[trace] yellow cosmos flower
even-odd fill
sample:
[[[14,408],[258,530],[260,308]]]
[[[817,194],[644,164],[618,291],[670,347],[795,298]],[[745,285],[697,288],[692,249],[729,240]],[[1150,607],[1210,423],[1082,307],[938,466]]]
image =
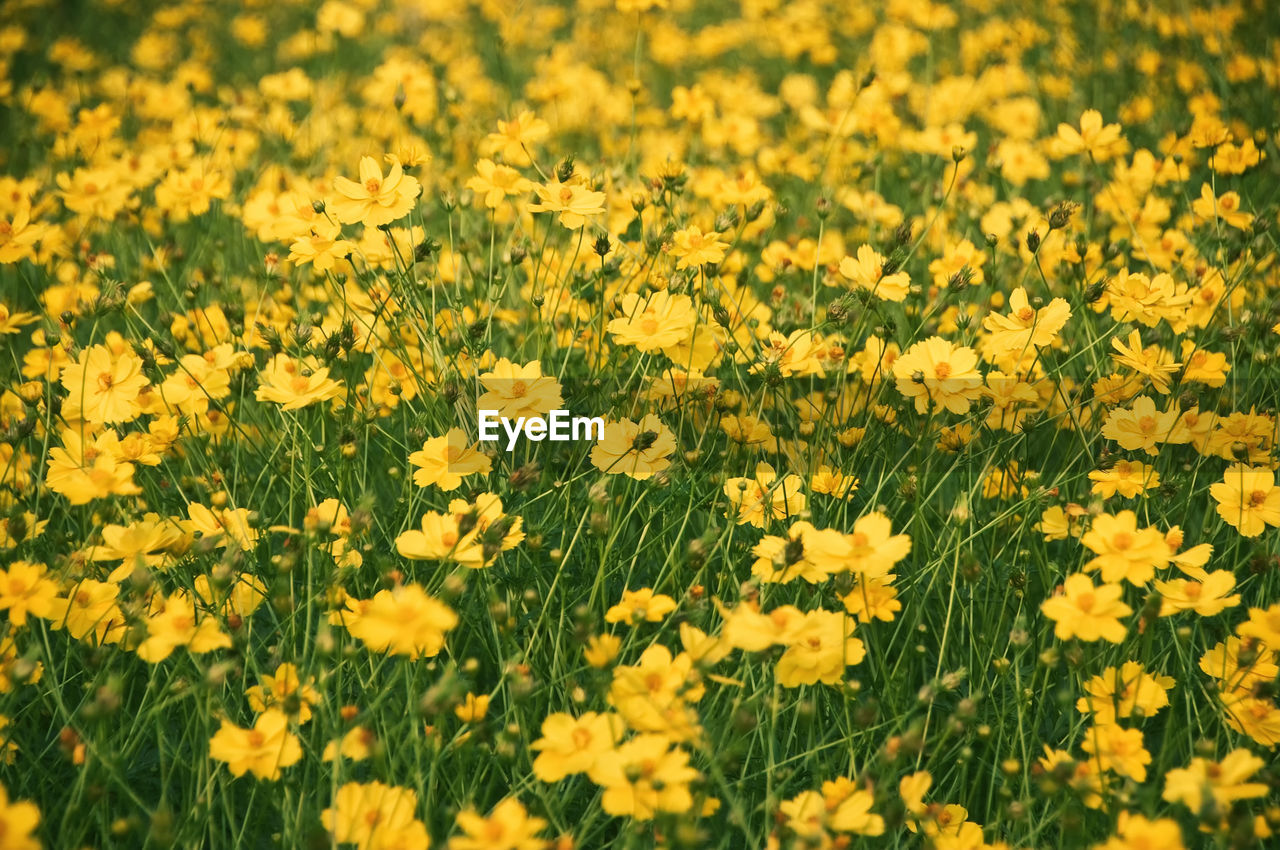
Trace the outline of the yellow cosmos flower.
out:
[[[327,202],[327,207],[343,224],[362,223],[368,228],[392,223],[410,212],[421,189],[419,181],[410,175],[405,175],[400,160],[390,157],[391,167],[385,178],[376,160],[368,155],[360,159],[358,182],[340,176],[335,178],[333,184],[335,195]]]
[[[280,778],[282,769],[297,763],[303,757],[299,739],[288,728],[289,720],[282,711],[270,709],[260,715],[251,728],[242,728],[223,718],[219,731],[211,738],[209,745],[209,757],[226,763],[232,774],[238,777],[250,772],[259,779],[275,780]]]

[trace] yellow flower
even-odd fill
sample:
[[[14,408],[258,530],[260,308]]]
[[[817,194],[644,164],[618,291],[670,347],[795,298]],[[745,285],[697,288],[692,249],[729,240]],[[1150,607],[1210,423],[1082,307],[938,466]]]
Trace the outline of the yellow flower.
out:
[[[231,183],[222,171],[197,165],[186,169],[171,169],[155,189],[156,206],[169,213],[175,221],[184,221],[193,216],[201,215],[208,211],[213,200],[229,198],[231,191]]]
[[[1264,467],[1251,467],[1244,464],[1233,464],[1224,472],[1223,481],[1210,485],[1210,494],[1217,503],[1216,509],[1219,516],[1246,537],[1256,537],[1263,533],[1267,526],[1280,526],[1280,487],[1276,487],[1274,472]]]
[[[341,613],[341,620],[351,634],[364,642],[367,648],[374,652],[385,652],[395,655],[406,655],[411,659],[435,657],[444,646],[445,633],[457,625],[458,617],[449,607],[430,596],[417,584],[410,584],[391,590],[381,590],[370,600],[354,604],[349,601],[352,609]]]
[[[1104,125],[1100,111],[1090,109],[1085,111],[1080,118],[1078,130],[1065,123],[1059,124],[1052,152],[1057,156],[1062,157],[1084,153],[1096,161],[1103,162],[1127,151],[1130,147],[1122,134],[1122,129],[1119,124]]]
[[[364,761],[372,755],[374,746],[377,741],[376,735],[365,727],[357,725],[348,731],[340,741],[330,741],[326,746],[321,759],[326,762],[334,761],[340,757],[353,761]]]
[[[923,414],[929,412],[930,408],[944,408],[955,414],[967,414],[973,401],[980,397],[982,390],[982,377],[976,368],[978,361],[977,353],[965,346],[958,346],[940,337],[936,336],[914,344],[894,362],[893,371],[897,388],[902,395],[914,401],[916,412]]]
[[[788,645],[794,633],[807,622],[807,615],[791,605],[778,606],[766,614],[751,604],[742,604],[731,611],[722,611],[725,622],[722,632],[723,639],[731,646],[748,651],[761,651],[777,644]]]
[[[1009,315],[992,313],[984,319],[983,326],[989,335],[983,340],[983,348],[988,357],[998,357],[1009,353],[1017,354],[1030,349],[1037,349],[1053,344],[1072,314],[1067,301],[1059,297],[1052,299],[1048,305],[1038,309],[1032,307],[1027,297],[1026,290],[1020,286],[1013,291],[1009,300]]]
[[[414,483],[420,487],[436,486],[443,491],[452,491],[461,486],[464,477],[476,474],[487,474],[491,469],[491,459],[477,450],[476,445],[469,445],[464,430],[454,427],[443,436],[426,439],[421,450],[410,454],[408,460],[416,468],[413,477]]]
[[[1121,810],[1117,822],[1116,835],[1103,843],[1094,845],[1092,850],[1185,850],[1181,828],[1176,820],[1169,818],[1150,820],[1142,816]]]
[[[850,499],[857,490],[859,485],[859,479],[853,476],[847,476],[841,471],[823,463],[810,479],[810,488],[812,492],[830,495],[835,498]]]
[[[62,446],[52,448],[50,452],[46,482],[54,491],[66,497],[71,504],[83,504],[113,495],[130,496],[139,494],[142,490],[133,482],[134,464],[121,461],[121,443],[116,432],[108,430],[90,439],[75,430],[67,429],[62,432]]]
[[[335,178],[333,184],[335,195],[326,205],[343,224],[362,223],[367,227],[376,227],[390,223],[408,214],[413,207],[421,188],[417,178],[404,174],[400,161],[390,156],[391,167],[385,179],[376,159],[365,155],[359,162],[359,183],[340,176]]]
[[[1140,662],[1128,661],[1119,668],[1110,667],[1086,681],[1083,686],[1086,695],[1077,700],[1076,709],[1082,713],[1093,713],[1096,722],[1102,724],[1114,723],[1117,717],[1126,718],[1135,716],[1144,719],[1153,715],[1170,704],[1167,693],[1176,683],[1172,677],[1147,673]]]
[[[610,634],[601,634],[590,638],[584,648],[584,658],[590,666],[600,669],[605,667],[612,663],[617,656],[621,648],[621,638]]]
[[[1041,603],[1041,609],[1046,616],[1055,622],[1055,634],[1061,641],[1077,638],[1088,643],[1103,639],[1118,644],[1125,638],[1126,630],[1120,619],[1132,614],[1132,609],[1121,600],[1123,589],[1119,584],[1104,584],[1096,587],[1088,576],[1074,573],[1065,579],[1062,593],[1053,596]]]
[[[1263,642],[1269,647],[1280,651],[1280,601],[1265,609],[1250,607],[1249,612],[1249,620],[1239,626],[1237,630],[1242,637],[1253,637]]]
[[[314,686],[315,678],[310,676],[304,683],[300,677],[295,664],[283,663],[276,668],[274,674],[260,678],[260,684],[247,688],[246,696],[253,711],[262,712],[271,707],[283,709],[299,725],[306,724],[312,715],[312,706],[320,702],[322,696]]]
[[[29,199],[24,198],[11,210],[0,209],[0,264],[12,264],[24,259],[35,259],[35,245],[46,235],[47,226],[39,223],[32,223],[30,219],[31,208]],[[0,333],[14,333],[20,325],[36,319],[29,314],[17,313],[17,325],[10,326],[8,308],[0,304]]]
[[[1188,767],[1173,769],[1167,773],[1162,798],[1169,802],[1180,803],[1197,815],[1201,813],[1209,797],[1217,807],[1221,817],[1225,817],[1229,808],[1238,800],[1252,799],[1267,796],[1268,786],[1264,783],[1247,781],[1267,764],[1264,760],[1245,749],[1239,748],[1233,750],[1218,762],[1198,757],[1192,759]]]
[[[1157,444],[1173,442],[1179,437],[1179,413],[1176,407],[1165,411],[1159,411],[1149,396],[1138,396],[1129,409],[1117,408],[1110,411],[1102,427],[1102,437],[1115,441],[1125,450],[1144,450],[1150,455],[1158,454]]]
[[[368,783],[349,782],[339,787],[332,807],[324,809],[321,815],[321,822],[336,844],[353,844],[360,850],[428,850],[429,837],[424,824],[414,816],[418,806],[418,798],[414,790],[388,785],[375,781]]]
[[[865,656],[865,649],[861,640],[852,636],[855,622],[843,612],[817,610],[806,615],[804,620],[787,635],[787,648],[776,664],[777,681],[785,688],[818,683],[835,684],[843,677],[846,666],[859,664]]]
[[[268,401],[281,404],[283,410],[297,410],[315,403],[335,398],[342,393],[343,385],[328,377],[329,369],[318,365],[313,358],[295,359],[284,353],[277,353],[261,372],[255,398],[259,401]]]
[[[1111,771],[1121,776],[1139,782],[1145,782],[1147,773],[1146,767],[1151,761],[1151,756],[1144,746],[1143,736],[1140,730],[1122,728],[1113,723],[1095,723],[1085,734],[1081,749],[1093,756],[1090,763],[1100,771]]]
[[[758,463],[754,478],[732,478],[725,482],[723,491],[731,503],[726,515],[735,516],[737,524],[749,524],[761,529],[773,519],[784,519],[797,516],[806,506],[807,500],[802,491],[802,480],[794,474],[788,474],[779,479],[772,467],[765,463]]]
[[[46,565],[17,560],[10,563],[6,569],[0,569],[0,610],[7,610],[8,621],[18,628],[26,626],[28,615],[49,619],[54,613],[57,601],[58,585],[46,575]]]
[[[476,723],[483,720],[488,711],[491,699],[488,695],[478,695],[471,693],[467,693],[462,703],[454,707],[454,714],[462,723]]]
[[[497,164],[486,158],[476,162],[476,175],[468,179],[465,185],[468,189],[474,190],[485,206],[491,209],[501,206],[506,196],[526,194],[533,189],[535,184],[508,165]]]
[[[1230,227],[1241,230],[1247,229],[1253,221],[1253,215],[1240,209],[1241,200],[1237,192],[1229,191],[1220,196],[1215,197],[1213,189],[1209,183],[1203,183],[1199,197],[1192,202],[1192,210],[1198,217],[1211,221],[1220,219]]]
[[[868,622],[877,619],[887,622],[894,620],[896,613],[902,609],[902,605],[897,598],[897,590],[891,585],[897,576],[891,574],[881,577],[860,577],[851,591],[841,598],[847,612],[852,615],[860,622]]]
[[[656,643],[643,653],[637,665],[621,665],[614,670],[608,700],[631,729],[646,732],[660,732],[674,739],[685,740],[694,738],[698,732],[698,717],[690,704],[701,700],[705,691],[690,655],[682,652],[674,657],[665,646]]]
[[[670,467],[670,458],[677,448],[675,434],[654,414],[647,414],[638,424],[627,419],[605,423],[603,436],[591,449],[590,458],[593,466],[609,474],[624,474],[636,480],[646,480]]]
[[[1280,709],[1272,700],[1259,698],[1238,692],[1220,694],[1225,720],[1228,726],[1239,733],[1247,735],[1262,746],[1273,747],[1280,744]]]
[[[1118,494],[1123,497],[1130,498],[1160,486],[1160,477],[1152,466],[1136,461],[1121,460],[1114,463],[1110,468],[1092,471],[1088,475],[1089,480],[1094,482],[1090,492],[1108,499]]]
[[[95,345],[81,351],[75,363],[67,365],[62,371],[61,384],[68,392],[64,414],[73,419],[72,410],[79,412],[80,417],[95,424],[130,422],[142,412],[137,400],[139,393],[151,383],[142,372],[142,362],[129,350],[113,351],[105,345]]]
[[[219,731],[211,738],[209,745],[210,758],[227,763],[232,774],[238,777],[250,772],[259,779],[275,780],[280,777],[282,768],[289,767],[302,759],[302,749],[298,737],[288,730],[288,718],[281,710],[269,709],[258,717],[252,728],[241,728],[223,718]]]
[[[677,607],[675,600],[665,594],[655,594],[651,588],[643,588],[636,591],[624,590],[621,601],[613,606],[606,612],[605,621],[611,623],[620,623],[635,624],[641,622],[660,622]]]
[[[827,839],[827,816],[826,803],[821,794],[810,789],[789,800],[782,801],[778,807],[779,817],[785,819],[786,828],[796,835],[800,841],[822,846]]]
[[[504,161],[513,165],[527,166],[531,164],[528,149],[547,139],[550,134],[550,128],[547,122],[537,117],[531,111],[525,110],[512,119],[497,121],[497,132],[489,133],[481,144],[481,151],[485,156],[500,155]]]
[[[1161,394],[1169,394],[1171,377],[1183,365],[1179,362],[1172,361],[1169,353],[1157,345],[1143,348],[1139,331],[1135,330],[1130,333],[1127,342],[1122,342],[1116,337],[1111,338],[1111,347],[1116,351],[1111,356],[1118,365],[1127,367],[1150,380],[1154,388]]]
[[[558,408],[563,402],[560,383],[553,377],[543,375],[541,365],[537,360],[519,366],[505,357],[495,363],[490,371],[481,374],[478,380],[486,391],[477,400],[477,410],[496,410],[500,416],[515,420],[521,417],[542,416]]]
[[[557,181],[533,187],[540,200],[529,205],[529,212],[558,212],[560,222],[566,229],[575,230],[581,228],[587,223],[588,218],[605,213],[605,194],[588,188],[580,182],[570,182],[566,183]]]
[[[598,759],[610,752],[622,736],[623,726],[618,715],[587,712],[577,718],[565,713],[556,712],[548,716],[541,725],[541,737],[530,746],[538,753],[533,763],[534,775],[543,782],[555,782],[569,775],[586,772],[592,768]]]
[[[137,648],[138,657],[149,663],[157,663],[165,659],[178,647],[186,647],[190,653],[200,654],[220,648],[228,648],[232,645],[230,638],[221,628],[217,619],[210,615],[198,615],[193,601],[187,591],[179,590],[167,597],[157,594],[152,600],[151,608],[147,616],[147,636]]]
[[[688,753],[678,748],[672,749],[668,738],[660,734],[642,734],[621,745],[611,755],[600,758],[589,772],[591,780],[604,788],[602,806],[607,813],[614,816],[628,816],[641,821],[652,820],[657,812],[682,813],[689,811],[694,806],[689,784],[699,777],[699,772],[690,766]]]
[[[16,801],[10,800],[7,789],[0,783],[0,840],[6,850],[40,850],[42,844],[33,834],[40,823],[40,812],[36,804],[29,801]]]
[[[536,835],[547,826],[547,821],[542,818],[529,816],[523,805],[515,797],[508,797],[497,804],[486,819],[470,808],[459,812],[456,819],[457,825],[465,834],[451,838],[448,843],[448,850],[541,850],[550,844]]]
[[[332,270],[338,261],[345,259],[356,252],[356,245],[341,237],[339,225],[324,219],[312,223],[308,234],[300,236],[292,242],[288,259],[299,266],[311,263],[317,271],[323,272]]]
[[[1083,566],[1086,571],[1100,570],[1102,581],[1110,583],[1125,580],[1140,586],[1151,580],[1156,570],[1167,567],[1173,554],[1162,533],[1152,526],[1138,530],[1136,513],[1126,510],[1114,515],[1102,514],[1095,518],[1091,528],[1081,538],[1082,544],[1097,556]]]
[[[256,546],[260,531],[250,523],[250,510],[243,508],[210,508],[198,503],[190,503],[187,507],[189,519],[182,523],[183,529],[190,534],[199,533],[203,539],[207,538],[215,546],[221,548],[234,544],[244,551],[250,551]]]
[[[894,302],[903,302],[910,292],[910,278],[906,272],[900,270],[885,276],[884,272],[885,258],[868,245],[864,244],[857,249],[856,258],[846,256],[839,262],[839,271],[841,275],[852,282],[858,288],[871,292],[881,299]]]
[[[715,231],[704,232],[695,224],[675,232],[672,237],[672,243],[668,250],[670,255],[677,258],[677,269],[701,266],[709,263],[717,264],[724,260],[729,244],[720,240],[721,234]]]
[[[622,297],[622,315],[609,321],[606,329],[618,344],[635,346],[640,352],[647,353],[674,348],[692,335],[697,315],[689,295],[673,295],[662,289],[646,299],[635,293],[628,293]]]
[[[460,529],[458,518],[452,514],[445,515],[430,510],[422,517],[420,529],[409,529],[396,537],[395,544],[397,552],[404,557],[414,560],[452,561],[474,569],[482,568],[487,564],[483,548],[478,539],[480,531],[478,526],[463,534]]]
[[[886,823],[881,816],[871,813],[871,807],[874,802],[874,794],[866,788],[862,788],[846,777],[841,777],[835,780],[824,782],[821,789],[825,807],[828,813],[827,825],[831,830],[869,836],[883,835]]]
[[[1106,290],[1110,306],[1111,317],[1118,323],[1137,322],[1147,327],[1155,327],[1161,319],[1172,322],[1182,317],[1191,301],[1191,296],[1186,285],[1176,283],[1171,275],[1166,272],[1158,273],[1151,277],[1139,272],[1131,272],[1124,267],[1107,283]]]
[[[78,640],[84,640],[92,635],[92,640],[100,644],[117,643],[123,638],[126,630],[124,616],[117,603],[119,588],[116,584],[88,579],[83,579],[70,588],[67,597],[59,597],[54,604],[50,618],[52,628],[59,629],[65,628],[72,637]]]
[[[1068,504],[1065,508],[1061,506],[1051,506],[1042,513],[1040,521],[1033,528],[1044,535],[1046,541],[1065,539],[1069,536],[1079,537],[1083,532],[1081,518],[1088,514],[1083,507],[1075,504]]]
[[[1239,605],[1242,598],[1237,594],[1228,595],[1236,586],[1235,574],[1225,570],[1217,570],[1204,574],[1201,578],[1154,581],[1154,588],[1161,597],[1160,616],[1168,616],[1182,611],[1191,610],[1202,616],[1214,616],[1227,608]]]
[[[757,559],[752,565],[752,574],[765,583],[787,584],[798,578],[812,584],[824,582],[830,575],[829,571],[821,566],[811,557],[810,545],[818,549],[818,537],[827,536],[843,537],[838,531],[832,530],[819,531],[807,521],[797,521],[788,529],[787,536],[766,535],[751,551]]]
[[[831,573],[851,572],[857,576],[867,578],[883,578],[911,551],[911,538],[905,534],[893,534],[891,519],[877,511],[861,517],[854,523],[851,533],[837,537],[825,534],[818,536],[809,544],[810,558]]]

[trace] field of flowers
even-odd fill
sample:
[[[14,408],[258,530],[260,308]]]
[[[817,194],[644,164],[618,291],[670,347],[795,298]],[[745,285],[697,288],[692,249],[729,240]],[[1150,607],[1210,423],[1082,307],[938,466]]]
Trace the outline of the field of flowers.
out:
[[[755,0],[244,0],[3,0],[0,20],[0,850],[171,847],[503,850],[879,848],[1159,850],[1280,847],[1280,483],[1276,482],[1280,367],[1280,14],[1271,1]],[[606,420],[602,439],[479,441],[478,411],[530,418],[558,410]]]

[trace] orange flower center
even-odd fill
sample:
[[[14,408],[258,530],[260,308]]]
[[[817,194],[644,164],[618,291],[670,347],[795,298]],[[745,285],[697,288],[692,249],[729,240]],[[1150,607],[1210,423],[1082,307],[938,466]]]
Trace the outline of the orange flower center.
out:
[[[591,744],[593,737],[588,730],[581,728],[575,728],[571,735],[572,742],[577,749],[585,749]]]
[[[1035,316],[1035,311],[1029,306],[1023,308],[1017,312],[1017,318],[1024,322],[1030,322]]]
[[[381,182],[379,179],[371,178],[365,182],[365,188],[367,193],[371,195],[377,195],[381,189]]]
[[[1133,545],[1133,536],[1127,532],[1119,532],[1112,538],[1112,545],[1114,549],[1121,550],[1126,550]]]
[[[265,742],[265,735],[260,731],[255,729],[248,732],[247,738],[249,745],[253,748],[261,748]]]
[[[1082,611],[1087,613],[1091,611],[1095,604],[1096,600],[1093,593],[1083,593],[1077,599],[1077,607]]]
[[[1250,506],[1256,508],[1261,507],[1266,500],[1268,494],[1264,491],[1259,489],[1251,492],[1249,496],[1249,502]]]
[[[528,388],[524,381],[515,381],[511,387],[511,395],[518,398],[527,396]]]
[[[952,374],[952,366],[948,363],[937,363],[934,368],[936,378],[941,379],[946,379]]]
[[[113,386],[114,380],[113,375],[109,372],[102,372],[97,377],[97,383],[100,390],[105,391],[109,390]]]

